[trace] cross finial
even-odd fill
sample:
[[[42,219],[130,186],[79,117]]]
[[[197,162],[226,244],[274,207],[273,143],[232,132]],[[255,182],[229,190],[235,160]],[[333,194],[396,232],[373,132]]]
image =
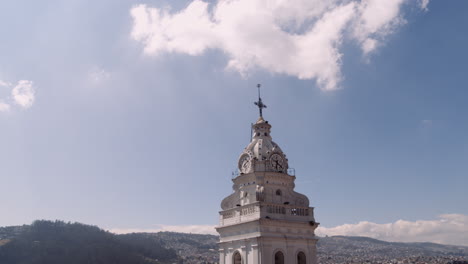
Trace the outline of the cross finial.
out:
[[[261,84],[257,84],[258,92],[258,98],[259,96],[258,102],[254,102],[254,104],[258,106],[259,110],[260,117],[264,117],[262,115],[262,112],[263,108],[267,108],[268,107],[264,104],[263,104],[260,94],[260,90]]]

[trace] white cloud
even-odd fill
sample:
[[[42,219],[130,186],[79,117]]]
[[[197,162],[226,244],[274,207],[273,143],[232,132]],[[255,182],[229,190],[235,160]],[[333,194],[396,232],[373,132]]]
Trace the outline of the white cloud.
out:
[[[380,224],[364,221],[354,224],[347,224],[331,228],[321,227],[317,228],[317,234],[321,236],[329,235],[330,236],[338,235],[353,236],[364,236],[387,241],[398,242],[431,242],[445,244],[461,245],[468,246],[468,215],[458,214],[445,214],[440,216],[435,220],[425,220],[411,221],[399,220],[393,223]]]
[[[423,120],[422,119],[421,124],[424,126],[431,126],[433,124],[433,120],[427,119]]]
[[[6,112],[10,111],[13,105],[17,105],[23,108],[30,108],[33,104],[35,100],[35,90],[32,81],[25,80],[21,80],[15,85],[9,82],[0,80],[0,87],[6,87],[8,90],[11,89],[11,94],[5,98],[0,98],[0,112]]]
[[[401,5],[409,0],[308,0],[219,0],[210,8],[210,3],[200,0],[193,0],[186,8],[178,12],[170,13],[168,9],[154,8],[143,5],[134,6],[130,12],[133,19],[132,37],[143,44],[145,54],[154,55],[165,53],[181,53],[195,56],[200,55],[208,49],[220,49],[229,57],[227,68],[235,70],[243,74],[255,68],[260,68],[274,73],[285,74],[303,79],[315,79],[318,85],[325,90],[337,89],[342,78],[341,71],[342,43],[346,41],[356,41],[366,56],[381,46],[386,36],[405,23],[401,13]]]
[[[375,50],[376,49],[378,45],[378,41],[372,38],[367,38],[362,42],[361,47],[364,54],[368,54]]]
[[[103,68],[95,66],[91,68],[88,74],[89,79],[92,81],[97,83],[100,82],[108,80],[111,76],[110,72],[109,72]]]
[[[3,87],[1,86],[6,87],[12,86],[11,85],[11,83],[4,81],[0,80],[0,87]]]
[[[111,232],[117,234],[134,233],[147,232],[152,233],[168,231],[169,232],[189,233],[200,234],[208,234],[217,235],[214,225],[157,225],[157,228],[142,229],[134,228],[126,228],[128,229],[122,228],[118,228],[107,230]]]
[[[10,109],[11,108],[9,104],[2,102],[0,102],[0,112],[8,112]]]
[[[20,80],[16,86],[13,89],[11,94],[13,99],[15,103],[24,108],[29,108],[33,105],[35,98],[35,92],[32,81],[24,80]]]
[[[406,22],[400,15],[401,6],[404,0],[363,0],[358,7],[358,14],[359,14],[354,22],[352,34],[354,38],[358,40],[361,44],[361,48],[364,54],[367,55],[375,50],[383,40],[385,36],[387,36],[400,26]]]
[[[421,0],[420,3],[420,8],[425,11],[428,11],[429,0]]]
[[[440,216],[436,220],[425,220],[411,221],[399,220],[393,223],[379,224],[366,221],[362,221],[356,224],[346,224],[330,228],[320,226],[316,231],[317,235],[322,236],[328,235],[331,236],[339,235],[352,236],[364,236],[386,241],[397,242],[428,242],[468,246],[468,215],[458,214],[445,214]],[[114,233],[120,234],[138,232],[158,232],[165,231],[186,233],[207,234],[217,235],[214,225],[156,225],[156,227],[147,229],[135,228],[116,228],[108,230]]]

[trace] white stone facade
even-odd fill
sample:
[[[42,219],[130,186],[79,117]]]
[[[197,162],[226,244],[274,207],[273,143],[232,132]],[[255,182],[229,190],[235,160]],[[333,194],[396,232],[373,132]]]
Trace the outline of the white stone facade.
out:
[[[309,207],[309,200],[305,195],[295,192],[295,175],[288,174],[288,160],[277,144],[273,142],[270,133],[271,125],[261,117],[253,126],[253,133],[252,140],[239,157],[238,167],[240,173],[233,180],[233,193],[224,199],[221,204],[220,221],[217,231],[220,235],[220,264],[316,264],[316,243],[318,239],[314,232],[319,224],[315,221],[313,207]]]

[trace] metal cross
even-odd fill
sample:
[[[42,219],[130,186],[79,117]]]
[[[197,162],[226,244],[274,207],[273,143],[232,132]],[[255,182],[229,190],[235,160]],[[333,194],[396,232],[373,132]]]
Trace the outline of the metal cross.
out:
[[[262,112],[263,108],[267,108],[267,106],[265,104],[264,105],[260,96],[260,90],[261,84],[257,84],[258,92],[258,96],[259,98],[258,102],[254,102],[254,104],[258,106],[260,115],[261,118],[262,116]]]

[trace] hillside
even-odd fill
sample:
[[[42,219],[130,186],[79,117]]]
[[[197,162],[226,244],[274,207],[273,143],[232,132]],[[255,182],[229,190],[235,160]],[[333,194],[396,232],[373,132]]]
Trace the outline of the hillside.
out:
[[[340,263],[362,263],[366,262],[375,263],[381,262],[390,263],[441,263],[445,264],[450,263],[457,263],[457,261],[464,261],[468,264],[468,247],[434,244],[436,243],[409,243],[387,242],[365,237],[356,237],[335,236],[331,237],[326,237],[319,239],[318,248],[319,263],[323,264]]]
[[[382,241],[366,237],[356,237],[334,236],[332,237],[324,237],[319,240],[318,247],[318,256],[320,264],[357,263],[429,263],[452,264],[468,264],[468,247],[445,245],[430,243],[399,243]],[[165,245],[170,248],[175,249],[183,261],[183,263],[191,264],[198,263],[214,263],[218,261],[217,242],[219,237],[211,235],[188,234],[168,232],[159,232],[161,233],[145,234],[158,238]]]
[[[217,243],[219,239],[218,236],[198,234],[192,234],[168,232],[160,232],[151,234],[153,236],[160,240],[165,245],[169,248],[174,249],[185,264],[198,263],[214,263],[219,261],[218,247]]]
[[[169,232],[149,233],[138,233],[122,235],[116,235],[102,230],[97,227],[75,223],[66,223],[59,221],[36,221],[31,225],[0,228],[0,264],[52,264],[59,263],[76,264],[80,263],[95,264],[108,264],[133,263],[137,264],[178,263],[192,264],[217,263],[218,259],[217,242],[219,237],[211,235],[191,234]],[[318,244],[318,251],[319,263],[323,264],[354,263],[415,263],[468,264],[468,247],[444,245],[429,243],[403,243],[387,242],[365,237],[334,236],[321,238]]]
[[[91,264],[116,264],[133,263],[137,264],[162,263],[171,263],[178,260],[174,250],[165,248],[155,239],[132,235],[124,235],[118,236],[102,230],[97,227],[75,223],[67,223],[59,221],[35,221],[31,226],[24,226],[0,228],[0,263],[5,264],[64,264],[80,264],[84,263]]]
[[[382,241],[366,237],[356,237],[334,236],[332,237],[324,237],[319,240],[318,247],[318,256],[320,264],[345,263],[423,263],[460,264],[468,264],[468,247],[445,245],[430,243],[399,243]],[[161,232],[159,233],[149,234],[160,239],[167,246],[176,250],[184,260],[184,263],[213,263],[218,261],[217,242],[219,237],[211,235],[185,234],[169,232]]]

